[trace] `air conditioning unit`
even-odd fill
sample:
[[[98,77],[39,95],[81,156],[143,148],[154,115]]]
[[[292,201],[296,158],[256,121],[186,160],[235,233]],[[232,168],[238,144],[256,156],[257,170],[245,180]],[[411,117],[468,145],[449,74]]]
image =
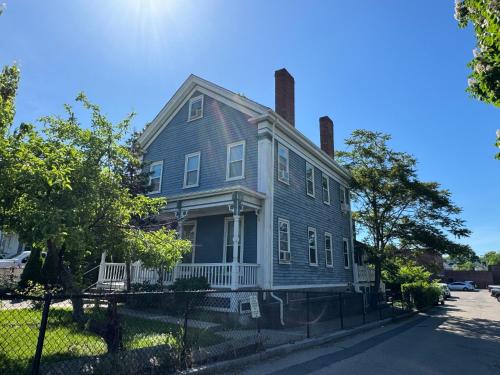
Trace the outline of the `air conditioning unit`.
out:
[[[284,171],[285,170],[280,170],[279,173],[279,178],[283,180],[288,180],[288,172]]]
[[[285,262],[290,262],[290,252],[280,252],[280,260],[284,261]]]

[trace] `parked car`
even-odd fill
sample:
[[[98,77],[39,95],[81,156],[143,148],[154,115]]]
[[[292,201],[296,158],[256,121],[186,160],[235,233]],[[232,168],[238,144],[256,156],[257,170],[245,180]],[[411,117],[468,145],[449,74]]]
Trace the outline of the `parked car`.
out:
[[[495,297],[499,297],[500,295],[500,288],[494,288],[492,289],[491,290],[491,296]]]
[[[23,268],[24,266],[27,262],[29,258],[31,252],[29,251],[23,251],[23,252],[12,258],[8,259],[0,259],[0,267],[1,269],[10,268]],[[44,251],[41,255],[43,259],[44,258],[46,254]]]
[[[491,289],[500,289],[500,285],[488,285],[487,287],[490,292],[493,290]]]
[[[451,290],[474,291],[475,289],[474,285],[467,282],[453,282],[448,284],[448,288]]]
[[[447,283],[439,283],[443,291],[444,298],[446,299],[450,297],[451,297],[451,293]]]

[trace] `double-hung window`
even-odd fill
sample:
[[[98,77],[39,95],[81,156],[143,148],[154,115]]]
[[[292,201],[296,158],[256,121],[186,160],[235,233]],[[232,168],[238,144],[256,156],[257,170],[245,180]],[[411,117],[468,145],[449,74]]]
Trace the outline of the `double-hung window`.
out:
[[[188,121],[192,121],[203,117],[203,109],[204,99],[203,95],[201,95],[190,99],[189,104],[189,110]]]
[[[279,263],[290,263],[291,259],[290,246],[290,225],[289,221],[281,218],[278,218],[278,241],[279,259]]]
[[[330,194],[329,177],[323,173],[322,176],[322,187],[323,203],[330,205]]]
[[[332,237],[331,233],[325,232],[325,253],[326,267],[333,267],[333,252]]]
[[[240,179],[244,178],[245,160],[245,141],[241,141],[227,145],[227,159],[226,176],[226,180],[233,180]]]
[[[289,152],[287,148],[280,144],[278,144],[278,180],[284,183],[288,184],[289,182]]]
[[[314,174],[314,166],[306,161],[306,187],[307,195],[314,197],[315,195],[315,186],[314,179],[315,181]]]
[[[308,242],[309,264],[315,266],[319,265],[318,264],[317,249],[317,242],[316,229],[309,226],[308,231]]]
[[[200,163],[200,151],[195,153],[189,154],[185,156],[185,161],[184,182],[184,188],[196,187],[199,185]]]
[[[343,250],[344,264],[344,268],[348,269],[349,267],[350,269],[350,261],[349,250],[348,239],[344,238],[343,239]]]
[[[161,191],[161,185],[163,165],[163,161],[157,161],[150,164],[150,168],[149,181],[148,186],[149,184],[149,194],[158,193]]]

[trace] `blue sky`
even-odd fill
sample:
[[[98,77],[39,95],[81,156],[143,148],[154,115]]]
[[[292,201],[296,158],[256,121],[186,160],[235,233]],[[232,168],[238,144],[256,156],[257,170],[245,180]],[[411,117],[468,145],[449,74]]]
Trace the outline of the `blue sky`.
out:
[[[466,242],[480,254],[489,250],[500,250],[500,162],[493,159],[495,130],[500,127],[499,110],[470,98],[465,92],[468,72],[466,65],[472,56],[474,41],[472,30],[459,30],[454,19],[452,1],[231,1],[94,0],[50,1],[4,0],[8,7],[0,19],[0,64],[18,63],[23,73],[17,103],[16,122],[33,121],[41,115],[62,113],[62,103],[68,103],[82,90],[114,120],[119,120],[132,110],[138,113],[133,125],[138,129],[153,118],[189,74],[193,73],[268,106],[274,107],[274,70],[285,66],[294,76],[296,83],[296,127],[318,144],[319,138],[318,117],[328,114],[335,122],[335,146],[342,149],[344,140],[354,129],[363,128],[392,134],[392,147],[413,154],[419,161],[419,172],[422,179],[438,181],[453,193],[454,199],[464,210],[463,216],[474,233]]]

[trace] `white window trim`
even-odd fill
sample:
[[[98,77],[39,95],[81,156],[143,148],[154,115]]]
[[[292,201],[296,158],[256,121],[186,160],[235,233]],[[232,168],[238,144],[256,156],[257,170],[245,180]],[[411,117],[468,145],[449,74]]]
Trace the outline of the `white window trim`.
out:
[[[315,169],[314,165],[306,161],[306,170],[305,168],[306,174],[305,172],[306,180],[306,191],[307,195],[314,198],[315,196]],[[307,173],[308,167],[311,167],[312,169],[312,188],[313,190],[311,195],[308,190],[308,180]]]
[[[195,263],[195,254],[196,246],[197,228],[197,221],[195,218],[194,220],[190,220],[183,223],[183,225],[193,225],[194,229],[194,241],[192,242],[191,259],[191,263]]]
[[[281,182],[289,185],[289,179],[290,175],[289,168],[289,149],[281,144],[282,143],[278,143],[278,152],[277,161],[278,165],[277,166],[278,180]],[[286,151],[286,171],[288,178],[281,177],[279,172],[279,159],[280,149],[282,149]]]
[[[318,254],[317,247],[318,249],[317,242],[317,234],[316,229],[312,227],[308,227],[307,236],[308,251],[309,263],[310,266],[318,266]],[[309,232],[314,232],[314,237],[315,239],[314,244],[315,256],[316,262],[314,263],[311,262],[311,256],[310,258],[311,253],[311,249],[309,241]]]
[[[160,173],[159,180],[160,178],[159,186],[157,191],[150,191],[146,194],[156,194],[161,192],[162,183],[163,165],[163,160],[159,161],[156,161],[151,163],[149,167],[149,172],[151,173],[153,167],[159,165],[160,165]],[[151,186],[152,175],[149,175],[149,179],[148,186]]]
[[[229,216],[224,218],[224,227],[223,250],[223,254],[222,263],[228,264],[226,260],[227,259],[226,254],[227,256],[227,245],[226,241],[228,233],[228,223],[235,220],[232,216]],[[240,244],[241,253],[240,256],[240,260],[242,260],[238,263],[242,264],[244,259],[244,217],[242,214],[240,217],[240,228],[241,235],[239,240]]]
[[[196,120],[202,118],[204,113],[204,96],[203,94],[192,98],[189,100],[188,117],[188,122]],[[201,113],[200,115],[195,117],[191,117],[191,108],[193,103],[200,100],[201,100]]]
[[[198,187],[199,185],[199,181],[201,165],[201,152],[196,152],[189,154],[185,155],[185,159],[184,174],[183,188],[187,188]],[[187,184],[187,179],[188,169],[187,171],[189,157],[190,158],[195,156],[198,156],[198,160],[197,179],[196,184],[188,185]]]
[[[329,205],[331,204],[330,189],[330,184],[329,182],[330,178],[324,173],[322,173],[322,182],[321,187],[322,189],[323,203]],[[325,191],[323,187],[323,181],[326,177],[327,185],[327,195],[328,199],[326,201],[325,198]]]
[[[333,238],[331,233],[327,232],[324,233],[325,240],[324,238],[325,257],[325,264],[327,268],[333,268]],[[328,258],[326,254],[327,253],[326,242],[327,238],[331,239],[330,240],[330,248],[329,253],[330,251],[331,264],[328,264]]]
[[[243,179],[245,178],[245,168],[246,146],[246,141],[244,140],[232,143],[227,145],[226,169],[226,181],[231,181]],[[232,147],[240,146],[241,145],[243,146],[242,161],[242,174],[241,176],[229,177],[230,167],[230,151]]]
[[[281,218],[278,218],[278,227],[277,225],[278,231],[278,258],[279,264],[291,264],[291,254],[290,247],[291,247],[290,240],[290,224],[289,220]],[[286,223],[288,228],[287,233],[287,249],[285,250],[281,249],[280,236],[280,224],[282,223]],[[281,251],[282,252],[286,253],[287,251],[290,255],[289,257],[290,259],[289,261],[283,260],[281,259],[280,255]]]
[[[351,261],[350,256],[350,252],[349,243],[348,239],[344,237],[343,240],[342,249],[343,259],[344,269],[350,269]],[[347,260],[348,265],[346,267],[345,263],[346,255],[344,249],[347,248]],[[345,244],[347,244],[347,247],[345,247]]]

